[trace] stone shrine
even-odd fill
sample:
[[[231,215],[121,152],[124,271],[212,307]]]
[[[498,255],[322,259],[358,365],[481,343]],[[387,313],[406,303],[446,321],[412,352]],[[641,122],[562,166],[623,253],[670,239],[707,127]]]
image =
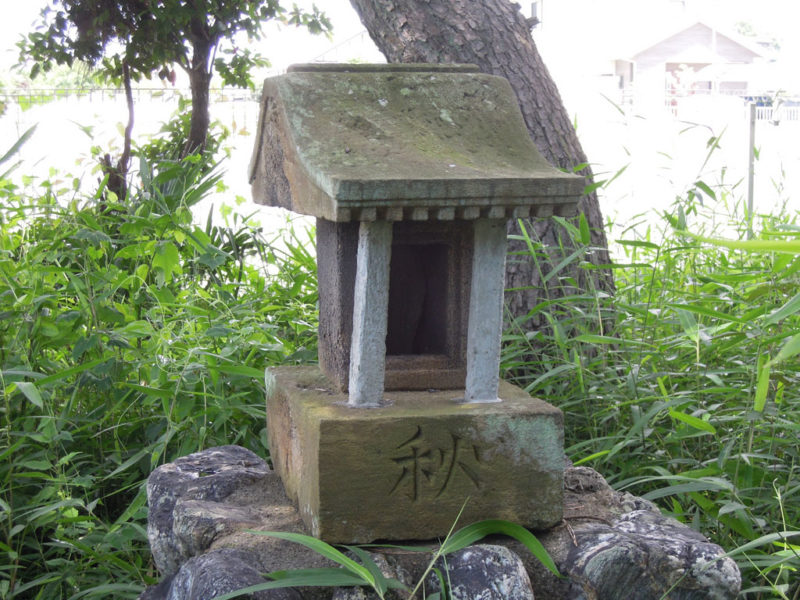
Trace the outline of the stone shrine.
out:
[[[267,401],[267,422],[272,463],[311,534],[334,544],[444,537],[464,506],[461,523],[499,517],[539,530],[561,522],[563,507],[563,419],[560,410],[499,379],[507,219],[572,214],[584,187],[582,178],[553,169],[538,152],[529,137],[510,85],[502,78],[486,75],[467,65],[294,65],[287,74],[265,81],[257,141],[250,167],[254,201],[316,216],[320,303],[319,366],[274,368]]]

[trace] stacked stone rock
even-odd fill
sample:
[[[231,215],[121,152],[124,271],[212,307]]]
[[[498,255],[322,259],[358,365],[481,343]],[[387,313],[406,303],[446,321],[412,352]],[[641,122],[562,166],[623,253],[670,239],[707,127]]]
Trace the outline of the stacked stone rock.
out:
[[[497,537],[446,557],[455,600],[562,600],[656,600],[664,597],[681,600],[731,600],[737,597],[741,582],[737,567],[724,551],[690,528],[661,514],[649,501],[612,490],[598,472],[585,467],[568,467],[565,472],[564,522],[536,534],[554,560],[565,579],[554,578],[518,541]],[[164,579],[141,595],[140,600],[211,600],[215,596],[265,581],[263,574],[278,570],[334,566],[301,545],[246,532],[250,530],[303,532],[305,528],[297,510],[285,494],[279,478],[256,454],[241,447],[225,446],[193,454],[156,469],[148,480],[149,523],[148,533],[154,560]],[[428,553],[388,549],[372,551],[380,555],[387,574],[411,584],[420,576],[431,557]],[[273,590],[252,595],[256,600],[369,598],[359,589],[306,588],[294,590]],[[435,589],[435,582],[429,581],[428,591]],[[419,545],[435,545],[435,539]]]

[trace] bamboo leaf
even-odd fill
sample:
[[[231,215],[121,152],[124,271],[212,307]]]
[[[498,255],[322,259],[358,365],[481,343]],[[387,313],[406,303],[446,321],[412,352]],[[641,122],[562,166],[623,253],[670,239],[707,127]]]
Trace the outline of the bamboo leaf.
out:
[[[796,254],[800,253],[800,240],[729,240],[703,237],[684,230],[680,232],[701,242],[730,249],[741,250],[749,252],[770,252],[789,253]]]
[[[688,425],[696,429],[707,432],[713,435],[716,435],[716,429],[708,422],[689,414],[669,408],[669,413],[671,417]]]
[[[610,450],[604,450],[589,455],[578,460],[574,462],[574,466],[578,466],[585,463],[608,454]]]
[[[716,199],[716,193],[704,182],[699,180],[695,182],[696,187],[703,191],[706,195],[712,199]]]
[[[598,344],[602,345],[613,344],[620,344],[624,341],[616,337],[593,334],[582,334],[575,337],[574,341],[592,344]],[[653,345],[639,340],[625,339],[623,344],[631,346],[645,346],[651,348],[655,347]]]
[[[677,309],[674,311],[678,314],[679,321],[683,329],[686,336],[693,341],[697,342],[699,339],[699,326],[693,314],[683,309]]]
[[[767,534],[744,544],[726,553],[724,556],[729,557],[746,552],[747,550],[768,544],[771,544],[777,541],[784,541],[790,538],[796,537],[800,537],[800,531],[788,530],[783,530],[785,531]]]
[[[236,375],[255,378],[261,380],[265,375],[264,369],[259,369],[242,365],[219,365],[217,368],[220,372],[231,375]]]
[[[765,318],[764,323],[768,325],[776,323],[800,311],[800,294],[797,294],[780,308],[771,313]]]
[[[246,530],[250,533],[272,537],[289,541],[302,545],[316,552],[322,556],[341,565],[352,574],[357,576],[365,583],[373,587],[375,582],[373,577],[369,570],[348,557],[337,549],[327,543],[307,535],[286,532],[270,531],[264,531]]]
[[[582,244],[587,245],[591,244],[591,234],[587,220],[585,215],[582,211],[579,216],[579,224],[580,240]]]
[[[28,382],[20,381],[15,384],[18,390],[32,403],[36,406],[41,409],[43,408],[43,399],[38,389],[34,383]]]
[[[109,357],[102,357],[95,360],[63,370],[43,378],[38,381],[39,386],[43,386],[58,381],[62,381],[67,379],[73,375],[80,373],[93,368],[107,361]]]
[[[467,526],[459,530],[449,537],[440,550],[443,555],[451,553],[466,547],[489,535],[502,534],[511,537],[524,544],[533,555],[549,570],[558,577],[562,577],[557,568],[555,563],[539,540],[525,528],[517,524],[502,520],[485,520]]]
[[[362,579],[341,568],[320,568],[316,569],[300,569],[288,571],[278,571],[266,574],[275,580],[255,585],[214,597],[212,600],[228,600],[262,591],[295,587],[353,587],[366,585]]]
[[[704,480],[694,481],[672,485],[649,492],[642,496],[646,499],[653,500],[671,495],[678,494],[701,491],[706,491],[729,490],[731,486],[729,483],[724,483],[715,479],[702,479]]]
[[[13,155],[17,153],[20,149],[30,138],[36,130],[37,125],[34,125],[24,132],[22,135],[2,157],[0,157],[0,165],[8,161]]]
[[[372,575],[375,581],[375,588],[378,593],[381,594],[385,593],[390,586],[390,579],[384,576],[379,567],[374,561],[368,552],[360,548],[353,546],[344,546],[350,551],[358,557],[364,567],[368,569]],[[400,584],[402,588],[406,587]]]
[[[762,359],[759,359],[758,375],[754,400],[754,410],[757,412],[762,412],[765,407],[770,377],[770,369],[771,361],[766,362]]]
[[[694,304],[686,304],[670,303],[666,305],[676,310],[682,310],[697,314],[731,322],[746,322],[743,318],[706,307]]]
[[[641,240],[616,240],[617,243],[623,246],[638,247],[653,250],[658,250],[659,246],[652,242]]]
[[[769,361],[768,365],[774,365],[793,357],[800,353],[800,333],[799,333],[786,340],[777,355],[773,359]]]

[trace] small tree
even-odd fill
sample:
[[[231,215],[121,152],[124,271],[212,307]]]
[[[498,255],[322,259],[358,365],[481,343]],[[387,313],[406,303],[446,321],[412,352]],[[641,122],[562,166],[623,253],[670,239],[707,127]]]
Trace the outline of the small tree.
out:
[[[209,91],[213,72],[217,72],[225,84],[243,87],[253,86],[249,74],[254,66],[268,64],[261,56],[235,45],[237,35],[244,34],[249,41],[261,39],[263,23],[273,19],[307,28],[312,33],[328,32],[331,26],[327,17],[314,6],[309,13],[295,7],[288,12],[277,0],[52,0],[43,11],[37,29],[20,42],[21,62],[32,62],[31,77],[50,69],[55,64],[71,65],[78,60],[100,68],[105,76],[124,85],[128,102],[129,118],[122,155],[113,173],[124,180],[128,168],[133,112],[131,81],[157,74],[163,79],[175,81],[174,65],[178,65],[188,74],[192,95],[192,110],[190,130],[183,151],[184,155],[204,148],[209,125]],[[112,169],[109,158],[107,168]]]

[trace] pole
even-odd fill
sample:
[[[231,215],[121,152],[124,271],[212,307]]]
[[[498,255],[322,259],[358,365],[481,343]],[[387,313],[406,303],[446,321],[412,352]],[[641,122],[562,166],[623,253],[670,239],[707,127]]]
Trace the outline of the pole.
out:
[[[756,104],[752,102],[749,105],[749,137],[748,160],[748,178],[747,201],[747,210],[746,215],[748,232],[747,233],[748,240],[753,237],[753,230],[754,190],[755,143],[756,117]]]

